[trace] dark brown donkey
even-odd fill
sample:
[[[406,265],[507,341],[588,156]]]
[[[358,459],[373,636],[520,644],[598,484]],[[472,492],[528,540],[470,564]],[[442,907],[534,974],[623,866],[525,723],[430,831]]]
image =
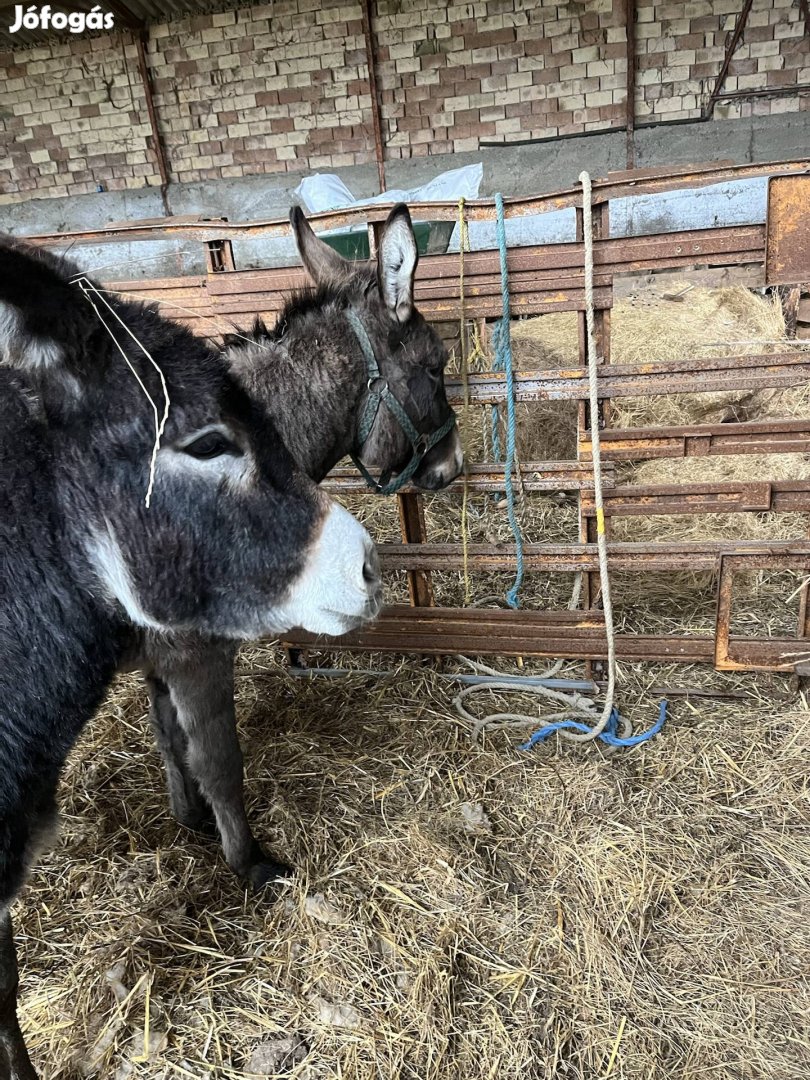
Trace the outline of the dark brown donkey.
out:
[[[382,232],[376,265],[347,262],[315,236],[300,209],[292,210],[291,219],[299,253],[316,288],[291,299],[272,330],[257,322],[248,341],[238,336],[225,345],[232,370],[251,395],[263,403],[300,467],[318,482],[345,456],[351,454],[364,470],[411,476],[414,483],[428,489],[440,489],[458,476],[463,464],[459,438],[445,393],[443,377],[447,354],[439,338],[413,305],[413,287],[417,250],[407,206],[399,205],[391,213]],[[216,824],[229,866],[257,888],[290,869],[263,852],[252,833],[244,810],[242,757],[235,728],[232,644],[189,637],[169,645],[158,635],[140,634],[135,663],[144,669],[150,690],[152,720],[165,765],[172,810],[179,823],[209,833]]]

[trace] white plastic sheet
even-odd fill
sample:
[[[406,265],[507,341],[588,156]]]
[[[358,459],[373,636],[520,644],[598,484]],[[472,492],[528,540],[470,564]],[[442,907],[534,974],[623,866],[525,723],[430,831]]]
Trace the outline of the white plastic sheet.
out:
[[[308,212],[313,213],[388,202],[415,202],[466,199],[477,198],[482,180],[483,168],[481,162],[442,173],[426,184],[413,189],[390,189],[374,197],[357,200],[337,174],[317,174],[304,178],[293,193]]]

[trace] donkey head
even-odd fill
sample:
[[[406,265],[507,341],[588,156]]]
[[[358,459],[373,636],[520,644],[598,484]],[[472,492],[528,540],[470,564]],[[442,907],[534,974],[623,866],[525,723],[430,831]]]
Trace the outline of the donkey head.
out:
[[[359,414],[369,418],[370,430],[360,432],[355,454],[366,468],[399,474],[414,461],[414,454],[422,454],[411,480],[420,487],[432,490],[442,488],[458,476],[463,466],[461,443],[445,393],[443,377],[448,355],[439,337],[414,306],[414,277],[419,257],[408,208],[400,203],[390,212],[379,241],[376,266],[348,261],[315,235],[300,208],[291,210],[291,222],[302,263],[317,287],[336,287],[350,297],[351,307],[362,325],[355,332],[371,363],[379,368],[379,379],[368,378],[367,398]],[[393,398],[394,406],[374,408],[374,396],[379,385]],[[397,403],[406,416],[398,415]]]
[[[224,358],[192,334],[147,308],[106,293],[67,262],[8,240],[0,242],[0,361],[21,371],[45,422],[53,451],[54,479],[71,573],[137,626],[168,631],[187,630],[245,639],[301,626],[316,632],[339,634],[378,612],[380,592],[376,554],[366,531],[299,472],[265,412],[230,375]],[[156,427],[162,428],[156,450]]]

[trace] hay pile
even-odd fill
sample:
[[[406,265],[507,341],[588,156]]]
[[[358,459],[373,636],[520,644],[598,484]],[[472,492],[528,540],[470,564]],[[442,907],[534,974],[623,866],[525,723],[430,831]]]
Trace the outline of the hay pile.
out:
[[[73,756],[63,789],[64,833],[59,849],[42,861],[18,909],[23,960],[23,1021],[33,1049],[51,1080],[83,1077],[274,1077],[415,1080],[518,1077],[803,1080],[807,1067],[810,925],[804,916],[810,868],[807,804],[808,704],[777,677],[709,678],[739,698],[673,700],[665,734],[631,754],[549,748],[522,756],[505,734],[474,746],[455,720],[449,686],[414,664],[379,682],[362,676],[304,684],[285,675],[240,680],[239,711],[248,767],[248,804],[259,833],[294,862],[300,874],[273,906],[244,896],[211,846],[176,828],[168,817],[158,761],[143,721],[145,701],[137,682],[123,679]],[[696,685],[706,673],[649,669],[623,672],[620,700],[641,725],[652,721],[659,685]],[[277,654],[253,649],[246,664],[273,670]],[[141,1063],[148,986],[152,1053]]]
[[[653,722],[662,688],[703,690],[707,696],[671,694],[669,720],[661,736],[630,753],[553,746],[518,754],[516,733],[494,732],[475,744],[452,707],[453,688],[433,668],[384,656],[339,658],[346,667],[386,669],[383,678],[292,679],[270,647],[251,647],[240,658],[238,709],[247,766],[247,802],[257,833],[299,869],[274,904],[245,896],[210,842],[188,834],[169,819],[159,761],[148,732],[145,697],[136,677],[121,677],[71,758],[62,789],[63,837],[58,849],[42,859],[16,911],[23,964],[22,1019],[34,1056],[51,1080],[270,1077],[287,1080],[603,1080],[805,1080],[810,1058],[810,927],[806,915],[810,862],[807,772],[810,704],[788,678],[663,666],[621,666],[619,701],[639,729]],[[659,358],[685,354],[706,341],[781,339],[778,313],[770,302],[735,290],[694,290],[680,303],[649,295],[620,302],[613,314],[614,361],[642,359],[653,331]],[[614,580],[619,625],[626,629],[712,631],[713,583],[693,575],[640,580],[628,575]],[[719,521],[619,519],[616,537],[801,536],[805,521],[730,514]],[[808,462],[775,457],[646,463],[621,470],[623,482],[652,483],[706,477],[706,466],[735,477],[808,476]],[[575,362],[576,322],[557,315],[515,326],[516,352],[523,368]],[[752,577],[734,616],[745,633],[767,633],[790,625],[783,575]],[[525,534],[532,541],[576,540],[576,505],[569,499],[531,496],[520,506]],[[658,402],[621,402],[612,422],[631,425],[694,420],[694,408],[729,409],[731,404],[692,397]],[[551,459],[572,435],[573,412],[566,403],[549,403],[544,420],[525,425],[523,456]],[[504,512],[494,499],[475,497],[468,508],[471,539],[509,541]],[[440,494],[425,501],[431,539],[459,540],[460,500]],[[523,590],[526,606],[563,607],[572,587],[568,577],[533,574]],[[399,538],[394,500],[352,500],[380,540]],[[745,403],[759,415],[801,415],[809,403],[806,389]],[[461,603],[461,575],[434,575],[439,602]],[[509,575],[476,575],[473,599],[506,589]],[[494,697],[486,704],[541,715],[531,696]],[[485,432],[477,415],[466,426],[467,443],[480,451]],[[405,598],[404,581],[390,580],[389,598]]]

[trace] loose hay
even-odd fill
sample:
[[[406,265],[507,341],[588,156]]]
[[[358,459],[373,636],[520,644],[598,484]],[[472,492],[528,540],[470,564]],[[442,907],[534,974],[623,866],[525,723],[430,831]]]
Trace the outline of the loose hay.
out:
[[[177,827],[168,816],[160,763],[149,737],[144,693],[135,677],[121,677],[70,759],[62,789],[63,839],[41,862],[16,910],[23,963],[22,1019],[32,1051],[51,1080],[270,1076],[311,1080],[658,1079],[805,1080],[810,1052],[808,754],[808,702],[787,679],[660,665],[620,666],[618,700],[639,729],[653,722],[662,688],[690,687],[729,697],[671,697],[666,729],[652,743],[629,753],[551,745],[524,756],[504,732],[472,745],[452,706],[453,689],[432,668],[379,655],[340,659],[345,666],[385,669],[384,676],[307,681],[286,675],[277,650],[252,646],[239,658],[238,709],[247,765],[248,810],[260,836],[299,869],[274,904],[245,895],[210,843]],[[716,340],[781,339],[783,332],[775,306],[742,290],[692,290],[680,304],[649,296],[618,303],[612,318],[614,361],[674,357]],[[714,586],[706,575],[614,576],[619,628],[712,633]],[[806,519],[752,515],[615,520],[615,539],[783,538],[803,535]],[[687,422],[735,407],[763,415],[807,415],[807,389],[732,403],[692,396],[618,403],[611,420],[624,426]],[[805,456],[648,462],[620,468],[619,482],[647,484],[706,479],[809,477]],[[523,368],[576,363],[576,319],[548,316],[515,326],[515,354]],[[567,403],[549,403],[542,415],[527,409],[521,452],[525,459],[573,456],[575,410]],[[765,634],[786,626],[787,582],[767,573],[744,579],[738,614],[745,632]],[[575,501],[551,494],[522,499],[520,511],[527,540],[559,543],[578,537]],[[475,497],[469,507],[470,539],[511,542],[502,508],[490,497]],[[571,576],[529,574],[523,594],[526,607],[564,607],[571,592]],[[438,495],[425,500],[430,539],[459,539],[460,499]],[[349,500],[380,540],[399,538],[394,500]],[[433,575],[439,602],[460,604],[464,585],[459,574]],[[474,575],[474,600],[506,590],[512,575]],[[473,410],[464,427],[468,446],[482,453],[487,431]],[[534,698],[492,695],[491,705],[539,715]],[[391,579],[388,598],[406,599],[404,579]]]
[[[309,683],[282,674],[275,651],[252,649],[242,662],[277,674],[239,679],[239,711],[248,767],[247,803],[260,834],[293,860],[300,873],[273,906],[244,895],[213,848],[174,826],[167,813],[158,760],[147,733],[144,696],[136,680],[122,678],[71,760],[62,797],[66,818],[61,849],[43,859],[18,910],[24,967],[23,1020],[33,1050],[52,1080],[80,1077],[248,1077],[247,1065],[280,1059],[258,1049],[290,1039],[291,1052],[264,1076],[434,1080],[468,1077],[602,1077],[616,1047],[612,1076],[640,1079],[654,1076],[797,1080],[806,1076],[810,926],[803,916],[810,870],[807,806],[808,703],[791,695],[787,680],[670,669],[623,669],[619,700],[639,724],[652,722],[657,698],[650,686],[709,682],[741,695],[741,700],[673,699],[665,732],[631,755],[551,747],[523,756],[505,736],[471,746],[451,707],[452,690],[420,665],[401,666],[381,683],[363,676]],[[142,1064],[145,985],[149,984],[151,1029],[161,1046]],[[481,809],[471,830],[469,806]]]

